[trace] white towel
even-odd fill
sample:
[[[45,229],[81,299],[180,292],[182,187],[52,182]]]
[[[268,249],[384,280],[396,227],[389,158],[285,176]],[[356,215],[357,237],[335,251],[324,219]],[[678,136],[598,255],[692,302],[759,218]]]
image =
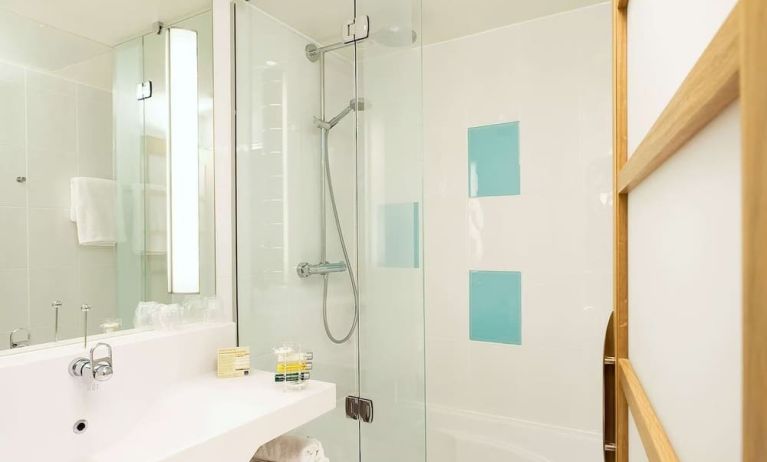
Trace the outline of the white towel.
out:
[[[325,456],[322,444],[316,439],[286,435],[283,435],[265,444],[258,449],[251,462],[329,462],[329,459]]]
[[[115,246],[117,239],[116,208],[116,182],[112,180],[98,178],[74,177],[71,181],[71,195],[70,218],[77,226],[78,241],[82,246]]]

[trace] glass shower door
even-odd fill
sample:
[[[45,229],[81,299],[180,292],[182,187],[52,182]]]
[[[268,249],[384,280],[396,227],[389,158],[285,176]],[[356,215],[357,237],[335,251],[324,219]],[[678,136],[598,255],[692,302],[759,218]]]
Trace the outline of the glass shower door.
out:
[[[352,326],[354,318],[354,298],[346,271],[327,275],[327,289],[322,276],[298,277],[298,264],[338,263],[344,261],[321,160],[323,133],[315,118],[327,121],[346,110],[355,96],[353,46],[327,53],[324,58],[324,79],[321,75],[321,61],[308,59],[305,48],[309,44],[323,45],[340,39],[342,20],[331,29],[319,31],[324,37],[311,37],[262,10],[270,2],[235,2],[236,50],[236,116],[238,329],[240,345],[250,346],[253,368],[269,371],[276,367],[272,348],[284,342],[296,342],[315,355],[310,378],[335,383],[337,387],[337,404],[334,410],[292,433],[322,441],[328,457],[335,462],[359,461],[359,423],[345,416],[345,396],[358,396],[358,329],[344,343],[334,344],[325,333],[322,296],[326,293],[327,328],[334,336],[343,338]],[[352,269],[356,271],[357,248],[356,195],[357,185],[354,118],[347,113],[327,134],[328,153],[339,221],[345,237]],[[350,0],[341,11],[326,11],[334,17],[349,18],[354,17],[354,3]],[[325,256],[322,251],[323,240],[326,244]]]
[[[326,16],[308,24],[266,0],[236,1],[236,114],[238,327],[240,344],[250,347],[255,369],[274,369],[273,347],[293,341],[315,354],[311,378],[337,384],[337,406],[334,410],[292,433],[320,439],[331,462],[374,461],[421,462],[425,460],[423,294],[422,246],[420,1],[407,0],[351,0],[339,11],[325,11]],[[358,397],[373,401],[373,421],[364,423],[346,416],[345,398]],[[352,43],[342,44],[342,24],[366,16],[370,18],[369,36]],[[308,274],[327,262],[340,271],[323,276]],[[316,54],[306,52],[306,46],[331,46]],[[355,325],[355,284],[359,302],[358,320]]]
[[[421,111],[421,0],[356,0],[357,13],[370,16],[370,36],[356,45],[356,85],[358,94],[365,99],[367,110],[357,113],[358,197],[358,232],[359,278],[361,309],[359,331],[360,395],[374,402],[374,421],[360,425],[360,459],[366,462],[425,462],[424,343],[423,265]]]

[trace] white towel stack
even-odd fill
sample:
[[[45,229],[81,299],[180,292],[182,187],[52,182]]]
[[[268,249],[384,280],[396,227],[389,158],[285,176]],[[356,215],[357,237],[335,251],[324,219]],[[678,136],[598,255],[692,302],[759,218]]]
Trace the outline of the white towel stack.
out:
[[[283,435],[265,444],[258,449],[251,462],[329,462],[329,460],[325,455],[322,445],[318,440],[311,438]]]
[[[116,181],[101,178],[73,177],[71,181],[71,195],[70,218],[77,226],[78,241],[82,246],[113,246],[117,243],[116,204]]]

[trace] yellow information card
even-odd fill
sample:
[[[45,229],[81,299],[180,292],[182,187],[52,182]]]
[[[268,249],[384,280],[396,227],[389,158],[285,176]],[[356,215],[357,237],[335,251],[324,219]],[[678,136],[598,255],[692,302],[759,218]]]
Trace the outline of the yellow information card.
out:
[[[234,347],[232,348],[222,348],[218,349],[217,373],[218,378],[223,378],[240,377],[248,374],[250,370],[250,354],[249,347]]]

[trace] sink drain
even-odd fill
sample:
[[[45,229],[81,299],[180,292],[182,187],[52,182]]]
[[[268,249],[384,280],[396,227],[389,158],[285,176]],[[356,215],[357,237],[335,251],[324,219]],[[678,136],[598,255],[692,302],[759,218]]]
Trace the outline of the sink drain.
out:
[[[78,421],[73,425],[73,429],[74,433],[78,434],[82,433],[86,431],[88,425],[87,420],[82,419]]]

